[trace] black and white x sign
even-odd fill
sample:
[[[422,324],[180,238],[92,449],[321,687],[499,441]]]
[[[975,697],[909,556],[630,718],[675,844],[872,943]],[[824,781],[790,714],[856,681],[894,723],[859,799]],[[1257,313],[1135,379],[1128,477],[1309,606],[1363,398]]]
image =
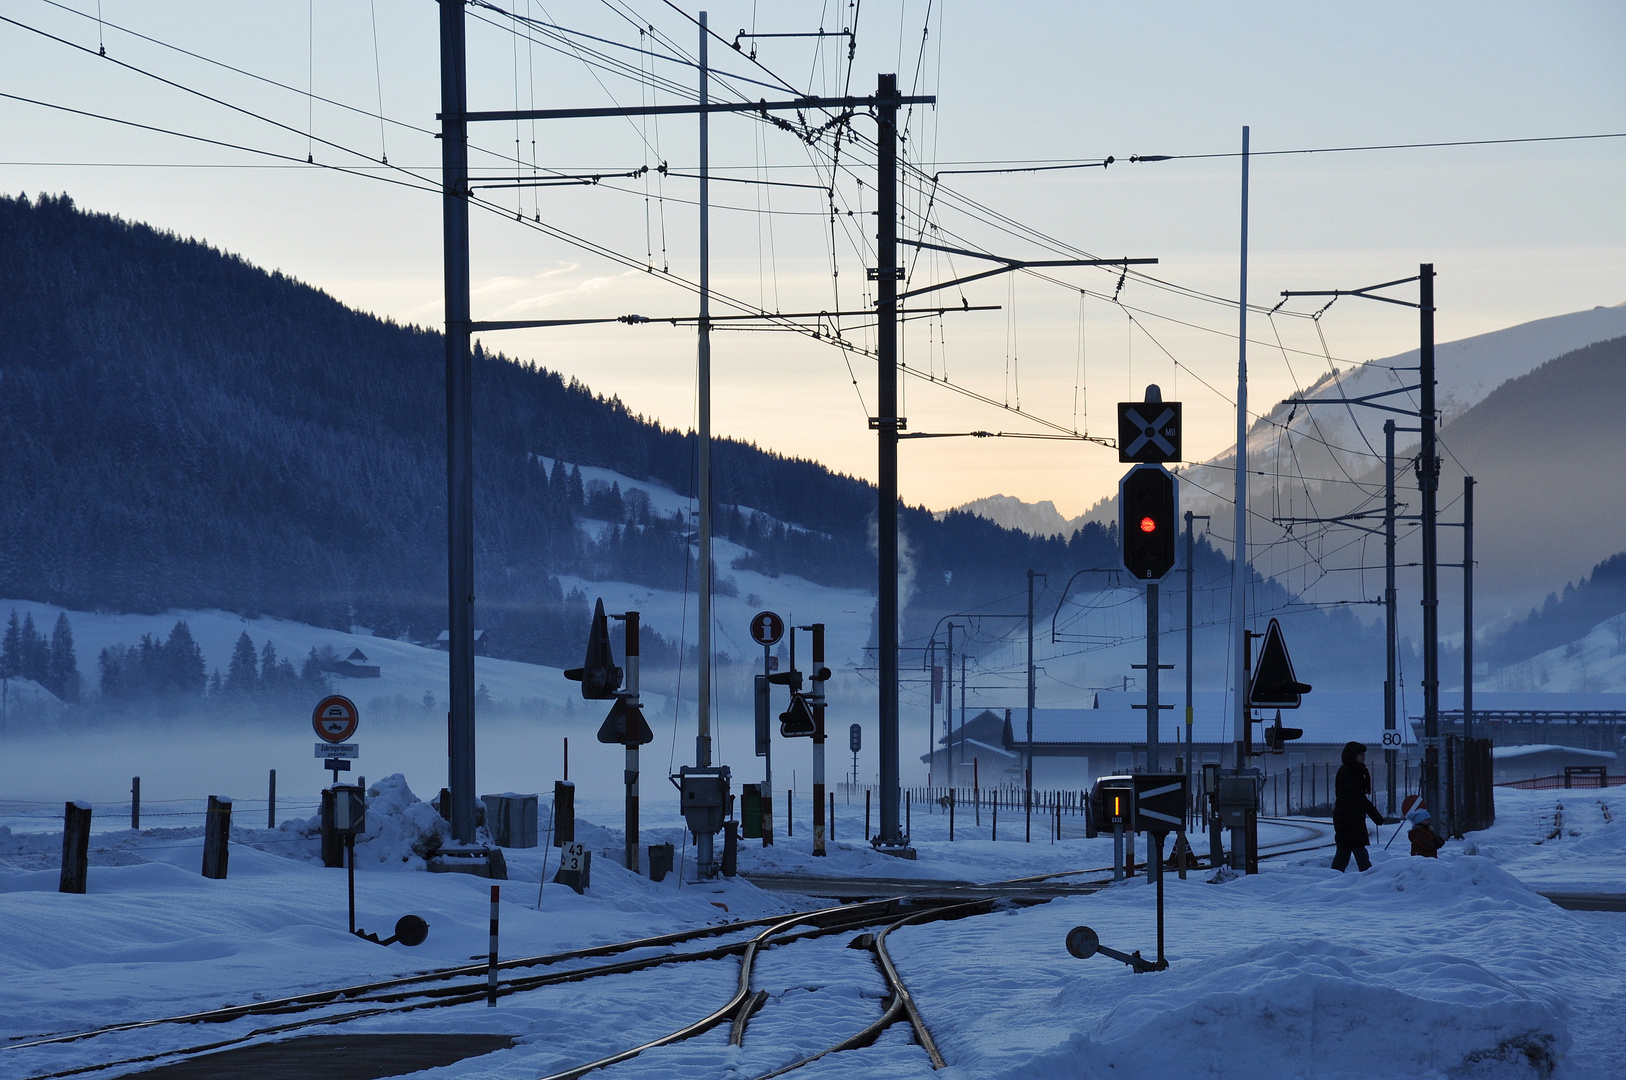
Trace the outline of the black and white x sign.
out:
[[[1121,462],[1154,463],[1177,462],[1181,460],[1181,402],[1118,402],[1118,445]]]

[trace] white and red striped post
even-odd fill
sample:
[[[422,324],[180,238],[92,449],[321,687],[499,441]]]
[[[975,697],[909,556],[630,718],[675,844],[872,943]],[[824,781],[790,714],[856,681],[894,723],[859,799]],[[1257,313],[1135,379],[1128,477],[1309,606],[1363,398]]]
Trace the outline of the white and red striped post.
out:
[[[498,989],[498,951],[500,886],[492,885],[490,889],[490,919],[488,973],[488,1007],[495,1007],[497,1003]]]

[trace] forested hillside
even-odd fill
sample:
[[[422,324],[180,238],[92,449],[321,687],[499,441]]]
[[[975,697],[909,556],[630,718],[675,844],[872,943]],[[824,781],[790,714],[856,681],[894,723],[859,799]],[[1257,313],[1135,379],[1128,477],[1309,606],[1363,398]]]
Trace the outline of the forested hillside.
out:
[[[0,200],[0,417],[7,435],[7,481],[0,521],[0,594],[78,609],[136,612],[211,608],[428,640],[445,627],[444,360],[440,334],[354,312],[321,292],[200,243],[106,215],[82,213],[67,196]],[[558,665],[577,661],[587,622],[586,597],[562,589],[559,576],[625,581],[678,591],[694,580],[689,520],[652,511],[642,492],[582,483],[579,467],[597,466],[685,493],[693,490],[693,438],[634,416],[618,401],[538,367],[477,351],[475,369],[477,619],[500,656]],[[721,438],[712,452],[719,533],[750,549],[739,566],[845,588],[873,585],[873,487],[820,466]],[[924,507],[903,509],[906,584],[905,635],[928,633],[939,616],[1013,596],[1032,567],[1058,586],[1077,568],[1112,565],[1117,556],[1113,530],[1092,525],[1065,539],[1037,539],[961,512],[936,520]],[[1286,600],[1274,584],[1260,583],[1256,600],[1262,612]],[[1350,624],[1314,618],[1316,636],[1343,637]]]
[[[325,294],[205,245],[107,216],[81,213],[67,197],[0,199],[0,409],[8,435],[9,480],[0,523],[0,592],[75,608],[138,611],[211,607],[432,639],[444,623],[444,452],[443,349],[439,334],[350,311]],[[651,514],[635,501],[588,490],[557,462],[596,465],[692,491],[692,438],[633,416],[622,404],[545,370],[481,352],[475,356],[478,617],[505,655],[556,662],[573,656],[584,619],[555,577],[565,573],[683,588],[688,523]],[[873,581],[874,563],[867,536],[874,489],[808,461],[786,459],[730,440],[718,440],[713,456],[721,532],[751,546],[754,567],[832,584],[859,585]],[[908,516],[915,545],[975,579],[991,553],[1023,563],[1027,538],[968,522],[941,529],[923,511]],[[612,523],[591,541],[576,522],[585,516]],[[730,503],[754,507],[769,520],[726,510]],[[551,475],[536,458],[556,459]],[[799,523],[821,535],[781,527]]]

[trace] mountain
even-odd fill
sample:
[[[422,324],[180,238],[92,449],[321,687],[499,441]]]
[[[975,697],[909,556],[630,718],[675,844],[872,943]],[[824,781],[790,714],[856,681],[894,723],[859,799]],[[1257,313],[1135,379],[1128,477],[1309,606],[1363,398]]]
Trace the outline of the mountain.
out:
[[[1084,517],[1065,519],[1049,499],[1036,503],[1028,503],[1011,496],[995,494],[955,507],[954,511],[975,515],[1009,529],[1022,531],[1035,536],[1067,536],[1085,525]],[[944,517],[949,512],[942,512],[937,516]]]
[[[1534,608],[1523,618],[1476,645],[1476,658],[1498,666],[1512,665],[1562,646],[1568,646],[1586,637],[1599,627],[1608,624],[1619,652],[1626,652],[1626,560],[1626,551],[1603,560],[1579,581],[1566,584],[1562,592],[1550,593],[1539,608]]]
[[[65,197],[0,198],[0,415],[7,438],[6,489],[0,505],[0,594],[82,610],[217,609],[431,641],[443,628],[445,597],[443,348],[439,334],[352,311],[315,289],[199,243],[106,215],[82,213]],[[575,662],[586,624],[583,581],[621,581],[681,595],[695,578],[690,545],[694,437],[635,417],[618,401],[538,367],[477,350],[474,358],[477,619],[503,656]],[[717,531],[742,569],[838,589],[873,588],[873,486],[733,440],[717,439],[713,451]],[[1096,564],[1112,550],[1108,530],[1092,526],[1065,539],[1039,539],[960,513],[940,521],[922,508],[905,508],[901,520],[918,621],[1007,594],[1024,569]]]

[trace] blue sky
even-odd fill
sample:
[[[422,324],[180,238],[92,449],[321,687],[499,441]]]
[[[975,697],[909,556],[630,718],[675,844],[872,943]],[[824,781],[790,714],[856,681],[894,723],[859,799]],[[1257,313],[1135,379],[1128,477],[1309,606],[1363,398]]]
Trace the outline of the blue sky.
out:
[[[872,3],[861,7],[851,88],[867,93],[883,69],[940,100],[911,117],[906,155],[919,169],[905,214],[925,212],[938,239],[1021,258],[1057,257],[1037,236],[1000,226],[988,210],[1070,246],[1105,256],[1157,256],[1159,278],[1226,299],[1237,294],[1238,163],[1234,157],[1130,164],[1129,155],[1233,153],[1248,123],[1256,150],[1626,132],[1626,10],[1615,4],[1165,4],[908,2]],[[199,237],[384,316],[433,325],[440,317],[440,228],[438,178],[436,9],[428,0],[308,3],[131,3],[76,1],[6,0],[0,25],[0,92],[287,156],[282,160],[0,98],[0,188],[14,192],[67,191],[82,205]],[[1272,304],[1282,288],[1352,287],[1411,274],[1421,260],[1437,264],[1441,341],[1626,298],[1626,139],[1255,158],[1253,172],[1250,298]],[[1002,308],[912,324],[904,342],[909,363],[1058,423],[1106,432],[1112,405],[1153,380],[1187,402],[1189,455],[1221,453],[1234,434],[1235,311],[1131,279],[1119,295],[1142,325],[1108,300],[1117,279],[1098,270],[996,279],[965,288],[966,302]],[[783,312],[861,306],[871,175],[863,148],[846,151],[839,203],[855,213],[832,226],[818,190],[714,183],[713,281],[723,293]],[[794,334],[717,334],[715,429],[867,477],[873,473],[873,361]],[[692,314],[691,292],[491,212],[475,215],[473,272],[477,318]],[[1088,444],[955,438],[905,447],[903,495],[937,508],[1000,491],[1076,513],[1116,488],[1116,455]],[[694,405],[692,330],[618,326],[507,335],[489,345],[573,375],[670,425],[688,426]],[[694,181],[674,178],[488,194],[496,202],[687,278],[696,275]],[[470,9],[471,100],[476,108],[634,103],[652,90],[511,33],[499,11]],[[1415,315],[1386,305],[1338,304],[1316,328],[1304,319],[1255,320],[1253,359],[1252,403],[1267,406],[1335,363],[1390,355],[1415,345]],[[595,121],[539,124],[535,164],[564,171],[623,172],[666,161],[678,173],[696,166],[695,121]],[[694,49],[693,8],[653,2],[542,4],[513,0],[496,7],[626,44],[666,51]],[[713,121],[712,161],[721,176],[817,183],[799,140],[744,118]],[[845,40],[759,38],[757,60],[796,88],[831,93],[846,85]],[[845,4],[715,4],[709,20],[720,36],[845,28],[853,16]],[[1029,419],[914,381],[905,400],[913,430],[1038,430]],[[1114,155],[1110,169],[939,177],[952,163],[1096,159]],[[518,136],[522,174],[531,168],[530,125],[480,131],[476,163],[507,173]],[[713,63],[725,73],[771,81],[774,76],[714,42]],[[969,263],[922,259],[913,284],[968,272]],[[719,76],[718,94],[772,95],[772,90]],[[657,73],[691,85],[694,68],[661,61]],[[212,59],[214,65],[130,35],[131,30]],[[286,90],[225,70],[223,63],[283,82]],[[975,214],[954,210],[956,193],[982,204]],[[306,166],[305,155],[367,176]]]

